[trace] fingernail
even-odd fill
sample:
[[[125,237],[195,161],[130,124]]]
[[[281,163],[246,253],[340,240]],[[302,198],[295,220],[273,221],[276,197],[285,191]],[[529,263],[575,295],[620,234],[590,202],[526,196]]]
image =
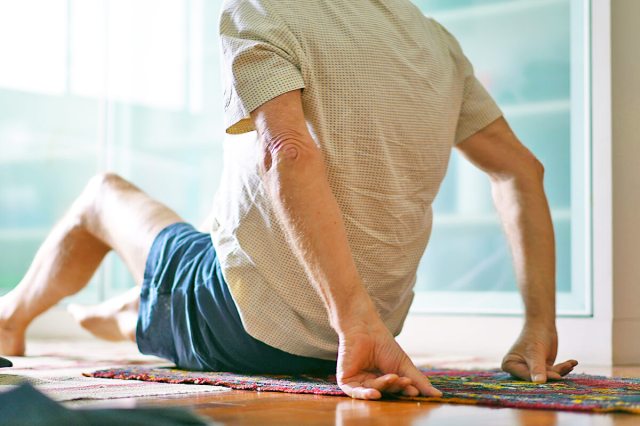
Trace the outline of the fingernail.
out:
[[[533,376],[532,381],[535,383],[543,383],[547,380],[546,379],[543,374],[537,374]]]

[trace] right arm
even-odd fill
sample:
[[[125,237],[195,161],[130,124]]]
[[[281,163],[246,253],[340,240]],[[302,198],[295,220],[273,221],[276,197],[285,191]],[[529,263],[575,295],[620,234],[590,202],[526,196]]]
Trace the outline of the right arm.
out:
[[[516,377],[540,383],[546,382],[547,378],[558,379],[570,372],[577,363],[574,359],[555,364],[557,349],[557,335],[555,321],[555,253],[554,232],[548,202],[544,191],[543,178],[544,168],[531,152],[519,141],[504,118],[500,118],[457,145],[462,154],[490,177],[494,201],[510,244],[516,278],[525,306],[525,322],[521,335],[503,360],[502,368]]]

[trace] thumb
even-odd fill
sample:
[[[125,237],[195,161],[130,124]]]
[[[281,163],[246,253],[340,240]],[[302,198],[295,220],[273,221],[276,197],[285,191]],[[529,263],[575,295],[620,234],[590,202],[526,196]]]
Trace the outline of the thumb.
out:
[[[546,364],[544,358],[541,356],[535,356],[537,357],[527,359],[527,364],[528,364],[531,376],[531,381],[535,383],[546,383],[547,379],[546,368]]]

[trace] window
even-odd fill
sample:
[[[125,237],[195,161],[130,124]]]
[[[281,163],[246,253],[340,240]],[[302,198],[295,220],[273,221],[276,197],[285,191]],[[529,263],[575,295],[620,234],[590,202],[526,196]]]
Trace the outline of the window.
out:
[[[18,283],[47,233],[66,210],[91,176],[100,171],[116,171],[196,224],[206,216],[219,178],[223,129],[217,26],[220,1],[188,0],[54,0],[48,1],[26,0],[0,3],[0,184],[0,293],[7,291]],[[78,295],[82,302],[95,302],[134,284],[125,267],[115,256],[110,256],[87,289]]]
[[[101,170],[115,170],[179,212],[186,220],[198,223],[206,214],[219,179],[223,130],[217,27],[220,0],[47,0],[0,2],[0,253],[0,294],[18,283],[43,239],[92,175]],[[423,11],[439,20],[458,38],[480,77],[499,103],[517,134],[545,164],[547,188],[557,235],[559,313],[589,315],[591,307],[589,185],[590,167],[588,6],[581,0],[414,0]],[[506,242],[491,203],[488,180],[455,154],[436,202],[432,240],[420,266],[414,312],[449,313],[518,313],[521,308]],[[124,266],[112,255],[80,298],[94,302],[133,284]]]
[[[590,189],[589,66],[588,7],[582,0],[454,0],[424,0],[415,2],[426,14],[434,17],[456,36],[473,64],[477,75],[497,101],[517,135],[546,166],[545,186],[551,207],[556,236],[558,313],[568,315],[591,315],[591,306],[589,193]],[[522,312],[522,305],[517,289],[508,245],[492,203],[488,178],[460,156],[453,154],[445,182],[434,206],[434,228],[429,246],[420,266],[413,311],[424,313],[472,313],[509,314]]]

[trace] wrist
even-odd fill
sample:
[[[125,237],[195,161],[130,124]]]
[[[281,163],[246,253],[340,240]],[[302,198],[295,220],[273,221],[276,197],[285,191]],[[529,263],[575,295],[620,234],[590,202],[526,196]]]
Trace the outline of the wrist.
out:
[[[365,294],[366,297],[355,298],[350,301],[349,305],[344,307],[344,309],[332,316],[331,321],[332,326],[339,336],[343,336],[349,333],[375,329],[383,323],[374,305],[369,296]]]
[[[544,303],[533,303],[533,302],[526,304],[524,319],[525,319],[525,327],[539,329],[551,329],[555,330],[556,315],[555,302],[553,298],[545,298]]]
[[[524,329],[537,330],[556,331],[555,315],[547,317],[542,317],[538,316],[532,317],[525,316]]]

